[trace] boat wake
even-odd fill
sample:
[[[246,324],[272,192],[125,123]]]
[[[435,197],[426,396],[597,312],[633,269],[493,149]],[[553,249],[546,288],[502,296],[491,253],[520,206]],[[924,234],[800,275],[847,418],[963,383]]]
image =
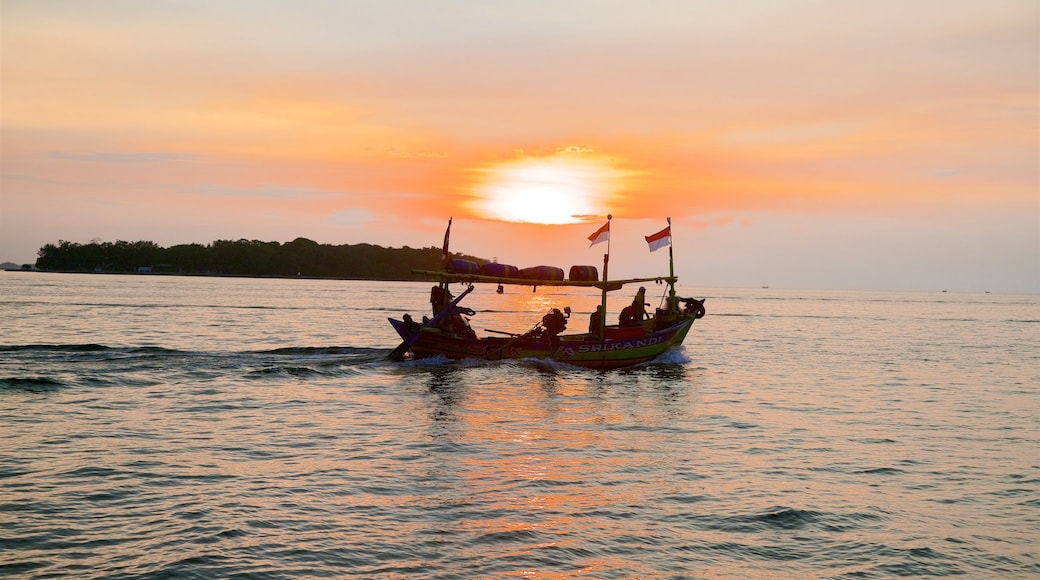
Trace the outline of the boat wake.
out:
[[[406,360],[397,364],[407,368],[447,367],[462,368],[494,366],[505,367],[519,367],[542,370],[575,371],[588,371],[587,368],[548,358],[527,357],[494,361],[473,358],[453,359],[440,354],[428,357]],[[652,360],[631,366],[614,369],[605,369],[600,372],[621,371],[627,369],[652,367],[664,365],[685,365],[692,362],[684,346],[677,346],[667,350]]]
[[[69,388],[106,386],[132,383],[139,386],[151,386],[161,384],[205,383],[230,374],[251,381],[275,381],[289,379],[296,381],[318,380],[375,373],[388,366],[385,349],[377,348],[326,346],[322,347],[295,347],[242,351],[190,351],[151,346],[111,346],[96,344],[28,344],[0,347],[0,391],[36,393],[50,393]],[[127,380],[128,373],[134,380]]]

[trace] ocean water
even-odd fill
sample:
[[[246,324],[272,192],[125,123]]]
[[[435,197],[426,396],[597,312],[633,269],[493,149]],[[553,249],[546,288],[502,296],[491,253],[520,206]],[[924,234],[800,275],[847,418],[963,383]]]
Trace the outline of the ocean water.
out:
[[[0,283],[0,575],[24,578],[859,578],[963,576],[975,578],[1040,577],[1040,296],[995,294],[842,292],[682,287],[679,294],[707,298],[708,315],[695,324],[684,346],[640,367],[598,373],[543,361],[386,361],[397,341],[385,317],[427,313],[429,283],[1,273]],[[502,296],[486,285],[468,298],[475,328],[521,333],[537,323],[544,309],[571,305],[580,328],[599,298],[577,289],[510,289]],[[615,292],[609,309],[614,315],[631,296]]]

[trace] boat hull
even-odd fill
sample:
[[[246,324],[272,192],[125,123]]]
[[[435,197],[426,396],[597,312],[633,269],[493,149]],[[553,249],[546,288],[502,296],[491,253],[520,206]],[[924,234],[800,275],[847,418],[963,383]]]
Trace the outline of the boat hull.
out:
[[[605,339],[599,339],[588,334],[560,335],[553,340],[543,334],[508,337],[461,338],[432,327],[410,327],[400,320],[388,319],[403,340],[411,342],[410,350],[415,358],[442,356],[453,359],[467,358],[493,360],[530,358],[549,359],[585,368],[604,369],[620,368],[650,361],[670,348],[681,345],[694,321],[694,317],[683,317],[667,327],[655,330],[607,327]]]

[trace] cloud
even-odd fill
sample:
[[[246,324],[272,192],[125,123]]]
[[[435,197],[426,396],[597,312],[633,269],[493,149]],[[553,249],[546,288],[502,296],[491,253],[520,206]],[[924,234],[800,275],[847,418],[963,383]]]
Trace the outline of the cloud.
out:
[[[328,222],[333,225],[338,226],[360,226],[372,221],[374,216],[370,211],[360,208],[352,208],[343,210],[336,212],[329,217]]]
[[[201,159],[199,155],[179,153],[145,152],[131,153],[54,151],[47,154],[51,159],[98,163],[125,163],[129,164],[146,163],[191,162]]]
[[[403,147],[391,146],[383,150],[385,156],[397,159],[413,159],[417,160],[430,159],[444,159],[448,157],[448,153],[443,151],[433,150],[413,150]]]
[[[734,217],[730,215],[726,215],[713,218],[705,218],[701,219],[689,218],[682,220],[684,224],[697,229],[703,229],[711,227],[727,226],[734,222]]]
[[[196,189],[197,193],[207,197],[230,198],[277,199],[295,200],[318,199],[341,197],[349,195],[338,192],[302,187],[264,185],[257,187],[201,187]]]
[[[573,145],[565,147],[556,150],[557,154],[573,154],[590,153],[595,151],[590,148],[584,147],[577,145]]]

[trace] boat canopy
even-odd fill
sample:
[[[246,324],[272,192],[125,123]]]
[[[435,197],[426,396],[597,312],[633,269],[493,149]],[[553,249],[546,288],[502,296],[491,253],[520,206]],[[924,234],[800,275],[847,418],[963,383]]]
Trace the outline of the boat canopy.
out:
[[[411,273],[429,276],[442,282],[477,283],[486,283],[508,285],[535,286],[593,287],[605,291],[612,291],[620,289],[627,284],[650,282],[674,285],[677,280],[675,276],[664,276],[615,280],[594,281],[556,280],[543,280],[523,278],[489,276],[477,274],[414,269]]]

